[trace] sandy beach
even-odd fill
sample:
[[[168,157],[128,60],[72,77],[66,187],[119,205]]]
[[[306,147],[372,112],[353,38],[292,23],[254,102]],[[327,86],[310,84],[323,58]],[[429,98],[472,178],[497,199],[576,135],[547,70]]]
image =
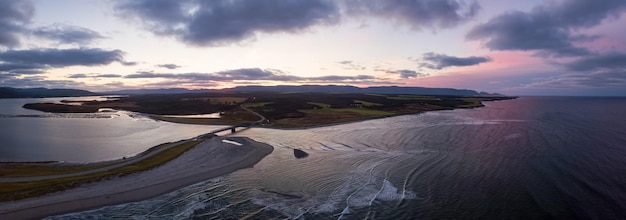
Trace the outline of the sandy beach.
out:
[[[17,201],[0,203],[0,219],[38,219],[49,216],[91,209],[106,206],[143,200],[158,196],[192,184],[230,173],[239,169],[251,167],[273,151],[272,146],[242,137],[214,137],[203,142],[179,157],[159,167],[143,172],[84,185],[80,187],[35,198],[31,198]],[[237,145],[231,142],[242,144]]]

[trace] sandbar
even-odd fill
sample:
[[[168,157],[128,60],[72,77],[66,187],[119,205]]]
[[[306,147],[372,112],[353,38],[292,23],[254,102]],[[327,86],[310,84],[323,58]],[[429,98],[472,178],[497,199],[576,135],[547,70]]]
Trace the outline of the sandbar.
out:
[[[155,197],[181,188],[190,185],[233,172],[240,169],[251,167],[273,151],[273,147],[267,144],[257,142],[245,137],[215,137],[204,141],[175,159],[154,169],[122,177],[113,178],[83,185],[77,188],[50,194],[39,197],[0,203],[0,219],[39,219],[49,216],[87,210],[106,206],[139,201]],[[241,144],[241,146],[230,143],[222,140],[234,141]]]

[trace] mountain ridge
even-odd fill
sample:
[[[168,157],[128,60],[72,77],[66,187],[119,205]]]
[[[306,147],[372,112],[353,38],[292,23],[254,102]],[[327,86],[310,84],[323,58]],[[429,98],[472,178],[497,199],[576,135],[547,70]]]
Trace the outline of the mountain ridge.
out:
[[[465,89],[443,88],[411,87],[387,86],[368,87],[363,88],[352,86],[328,85],[302,85],[298,86],[284,85],[278,85],[276,86],[241,86],[223,89],[205,89],[193,90],[181,88],[151,89],[144,89],[126,90],[103,92],[107,94],[133,95],[142,94],[165,94],[188,93],[223,92],[284,92],[307,93],[367,93],[390,94],[425,95],[439,95],[462,96],[505,96],[501,94],[495,93],[478,92],[474,90]]]
[[[235,92],[270,92],[293,93],[358,93],[395,94],[418,95],[433,95],[456,96],[505,96],[501,94],[495,93],[478,92],[474,90],[465,89],[443,88],[411,87],[389,86],[379,86],[362,88],[353,86],[329,85],[302,85],[298,86],[286,85],[280,85],[276,86],[241,86],[223,89],[202,89],[194,90],[182,88],[142,89],[136,89],[101,92],[91,92],[86,90],[72,89],[23,88],[0,87],[0,98],[34,98],[57,97],[87,96],[98,95],[132,95],[155,94],[173,94],[196,93],[212,93]]]

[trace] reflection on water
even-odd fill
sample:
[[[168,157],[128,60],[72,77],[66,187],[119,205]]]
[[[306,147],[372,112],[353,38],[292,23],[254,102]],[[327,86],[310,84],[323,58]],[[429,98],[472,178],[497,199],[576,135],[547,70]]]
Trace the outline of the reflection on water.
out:
[[[540,219],[551,218],[618,219],[626,216],[626,152],[626,120],[622,115],[626,105],[626,99],[544,98],[523,98],[516,100],[488,103],[486,108],[433,112],[306,130],[278,130],[254,128],[238,134],[274,145],[275,151],[253,167],[188,187],[154,199],[61,216],[54,218],[126,218],[145,219],[162,218],[229,219],[301,218],[316,219],[451,219]],[[310,155],[302,159],[294,158],[292,148],[304,149]]]
[[[106,111],[90,114],[59,114],[45,113],[21,108],[22,104],[38,102],[52,102],[71,99],[80,100],[85,100],[85,97],[72,98],[18,99],[0,99],[0,127],[0,161],[53,161],[90,162],[108,160],[131,156],[144,151],[149,148],[160,144],[194,137],[222,126],[187,125],[156,121],[136,113],[121,111]],[[90,97],[87,99],[91,100],[98,97]]]

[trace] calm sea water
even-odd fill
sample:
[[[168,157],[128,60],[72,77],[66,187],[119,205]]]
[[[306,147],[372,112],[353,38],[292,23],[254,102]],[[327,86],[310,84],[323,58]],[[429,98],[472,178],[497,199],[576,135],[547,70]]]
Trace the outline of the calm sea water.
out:
[[[132,218],[137,219],[242,219],[290,218],[323,219],[549,219],[626,219],[626,98],[612,98],[523,97],[515,100],[486,103],[487,107],[475,109],[431,112],[306,130],[278,130],[254,128],[238,134],[274,145],[275,151],[252,168],[242,170],[198,184],[149,200],[54,217],[64,219]],[[311,155],[307,158],[294,159],[292,148],[303,149]]]
[[[56,161],[79,162],[92,162],[108,160],[131,156],[163,143],[191,138],[222,126],[208,126],[186,125],[155,121],[140,114],[124,111],[89,114],[54,114],[21,108],[25,103],[58,102],[65,100],[99,100],[103,97],[80,97],[76,98],[11,99],[0,99],[0,161]]]

